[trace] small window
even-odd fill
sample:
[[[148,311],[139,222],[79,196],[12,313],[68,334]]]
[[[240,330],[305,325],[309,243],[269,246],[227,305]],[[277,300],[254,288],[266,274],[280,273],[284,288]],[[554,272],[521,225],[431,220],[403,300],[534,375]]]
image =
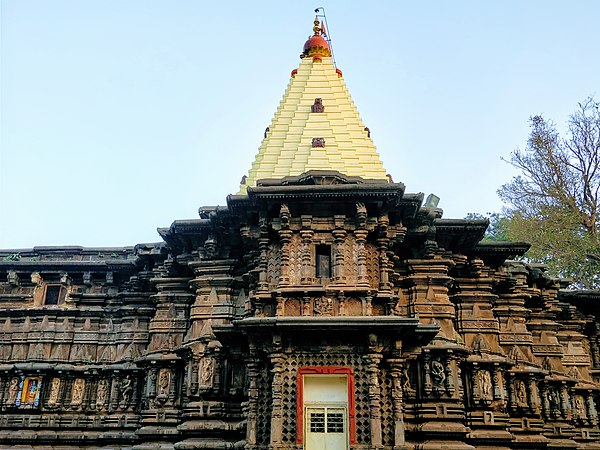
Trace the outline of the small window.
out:
[[[316,278],[331,278],[331,245],[316,245]]]
[[[47,285],[45,293],[44,302],[45,305],[55,305],[62,304],[66,296],[66,289],[61,285]]]

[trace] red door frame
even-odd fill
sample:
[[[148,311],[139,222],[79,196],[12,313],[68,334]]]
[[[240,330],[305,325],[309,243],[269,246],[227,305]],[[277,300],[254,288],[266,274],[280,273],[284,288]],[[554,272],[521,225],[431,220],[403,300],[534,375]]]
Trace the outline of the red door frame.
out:
[[[352,368],[335,366],[322,366],[318,367],[302,367],[298,369],[297,384],[297,444],[303,444],[303,387],[304,375],[323,374],[336,375],[347,375],[348,406],[349,424],[349,436],[350,444],[356,444],[356,423],[355,410],[354,387],[354,373]]]

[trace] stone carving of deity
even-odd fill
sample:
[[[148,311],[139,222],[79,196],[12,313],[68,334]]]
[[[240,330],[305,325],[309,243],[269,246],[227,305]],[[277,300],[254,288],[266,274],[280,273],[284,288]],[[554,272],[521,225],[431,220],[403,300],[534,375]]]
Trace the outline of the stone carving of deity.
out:
[[[19,378],[15,377],[13,377],[10,382],[9,386],[8,395],[8,404],[12,406],[14,406],[16,402],[19,386]]]
[[[159,397],[165,398],[168,396],[171,379],[171,371],[166,368],[162,368],[159,373],[158,382],[158,393]]]
[[[414,390],[411,384],[411,380],[410,375],[408,363],[407,362],[404,366],[402,373],[402,383],[403,389],[405,394],[410,394],[414,393]]]
[[[101,380],[100,380],[97,387],[96,400],[96,405],[98,408],[102,408],[106,400],[107,388],[107,381],[103,379]]]
[[[311,112],[316,113],[320,113],[324,112],[324,106],[322,102],[322,98],[315,98],[313,105],[311,105]]]
[[[56,405],[58,401],[58,399],[60,388],[61,382],[60,378],[56,377],[52,379],[51,384],[49,397],[48,401],[48,405]]]
[[[587,418],[585,402],[583,397],[579,395],[575,397],[574,405],[575,403],[575,410],[578,418]]]
[[[485,400],[492,400],[492,389],[491,376],[489,370],[480,370],[477,375],[478,377],[478,384],[481,397]]]
[[[523,380],[519,380],[516,384],[516,389],[517,401],[518,405],[522,406],[526,406],[527,404],[527,393],[525,383]]]
[[[214,367],[214,358],[208,357],[202,359],[200,366],[200,386],[206,387],[210,387],[212,386]]]
[[[121,381],[119,386],[121,398],[121,406],[127,406],[130,402],[133,389],[131,375],[126,375]]]
[[[442,387],[446,379],[445,371],[444,366],[439,360],[432,360],[431,363],[430,368],[432,379],[433,385],[437,387]]]
[[[303,313],[301,313],[305,316],[310,316],[311,314],[311,306],[309,302],[304,302],[303,305]]]
[[[314,311],[316,315],[330,316],[333,315],[333,300],[330,298],[324,297],[318,299],[315,303]]]
[[[559,395],[556,389],[551,389],[548,393],[548,398],[550,407],[550,411],[552,415],[556,417],[560,414],[560,404]]]
[[[232,383],[234,388],[242,390],[244,387],[244,375],[243,368],[241,367],[236,367],[233,373],[233,381]]]
[[[73,384],[71,400],[71,405],[80,405],[83,400],[85,384],[85,380],[82,378],[77,378]]]

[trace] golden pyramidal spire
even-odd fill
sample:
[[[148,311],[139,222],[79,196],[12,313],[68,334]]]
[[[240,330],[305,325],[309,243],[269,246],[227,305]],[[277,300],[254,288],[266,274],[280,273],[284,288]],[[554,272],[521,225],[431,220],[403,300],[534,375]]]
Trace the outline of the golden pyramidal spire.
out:
[[[299,68],[292,71],[291,78],[282,100],[260,146],[252,167],[241,185],[239,194],[245,194],[247,187],[255,187],[259,180],[267,178],[280,178],[299,175],[310,170],[335,170],[349,176],[357,176],[367,179],[387,180],[386,172],[367,129],[361,119],[344,82],[341,71],[334,66],[330,46],[324,38],[324,26],[315,18],[312,36],[304,44]]]

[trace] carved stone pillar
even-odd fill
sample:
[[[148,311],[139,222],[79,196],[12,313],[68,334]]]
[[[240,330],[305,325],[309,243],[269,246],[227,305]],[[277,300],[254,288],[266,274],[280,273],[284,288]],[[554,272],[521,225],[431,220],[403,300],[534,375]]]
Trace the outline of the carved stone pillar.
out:
[[[259,266],[259,272],[258,289],[259,293],[263,293],[268,291],[267,275],[268,265],[268,247],[269,241],[267,219],[262,217],[260,220],[260,237],[258,241],[259,253],[260,253]]]
[[[158,368],[154,366],[148,370],[147,382],[147,386],[146,393],[150,409],[155,408],[155,401],[157,393],[157,388]]]
[[[592,359],[592,364],[594,368],[600,368],[600,344],[597,336],[594,340],[590,339],[591,351],[590,351]]]
[[[364,298],[363,305],[363,315],[368,316],[372,316],[372,297],[369,292]]]
[[[120,381],[119,372],[115,371],[112,376],[110,384],[111,388],[110,403],[110,412],[117,410],[119,403],[120,398],[119,393]],[[71,379],[69,384],[72,383]]]
[[[260,367],[259,365],[259,361],[256,356],[256,347],[254,343],[250,341],[250,358],[247,359],[248,377],[248,397],[246,418],[247,422],[246,435],[246,440],[249,447],[252,448],[257,444],[258,420],[258,398],[259,394],[258,389],[258,379]]]
[[[548,391],[546,383],[542,383],[540,387],[541,406],[542,412],[544,417],[549,418],[550,416],[550,406],[548,398]]]
[[[533,375],[530,375],[528,380],[530,395],[530,409],[536,414],[541,414],[541,409],[540,400],[538,387],[537,385],[537,381]]]
[[[450,396],[454,396],[455,391],[455,387],[456,359],[454,355],[450,354],[447,358],[444,367],[444,371],[446,378],[445,383],[445,387],[447,392]]]
[[[494,400],[505,400],[505,390],[503,374],[502,368],[496,365],[494,372]]]
[[[270,448],[275,449],[280,448],[282,443],[283,417],[283,373],[284,369],[283,365],[285,361],[285,354],[281,352],[279,336],[275,336],[273,341],[276,341],[274,352],[270,356],[272,367],[271,372],[273,373],[272,390],[272,406]]]
[[[478,374],[479,368],[477,364],[474,364],[470,372],[470,377],[471,391],[472,399],[474,404],[478,405],[482,397],[481,387],[478,381]]]
[[[355,234],[357,250],[357,283],[360,285],[368,285],[368,280],[366,262],[366,258],[365,247],[368,231],[363,229],[358,229],[353,233]]]
[[[312,308],[311,297],[307,295],[305,295],[302,300],[302,316],[311,316],[312,314]]]
[[[560,395],[561,401],[561,411],[562,415],[566,420],[570,420],[571,418],[571,409],[570,405],[568,388],[565,384],[561,388],[561,397]]]
[[[517,389],[517,381],[515,378],[514,373],[510,373],[509,386],[509,401],[511,410],[516,411],[518,400],[516,391]]]
[[[391,292],[391,286],[389,282],[389,263],[387,254],[390,240],[387,235],[389,220],[387,214],[384,214],[379,217],[379,233],[380,237],[377,241],[378,245],[380,271],[379,290],[385,292]]]
[[[598,413],[596,409],[592,391],[588,391],[588,395],[586,397],[588,416],[592,425],[597,426],[598,424]]]
[[[404,414],[402,379],[402,375],[404,369],[402,361],[400,358],[401,348],[401,341],[396,341],[394,351],[395,354],[393,358],[387,359],[390,366],[389,376],[392,378],[392,388],[391,392],[394,424],[394,449],[403,447],[406,443],[405,435]]]
[[[281,262],[280,271],[279,286],[288,286],[290,281],[289,277],[290,243],[293,233],[290,229],[282,229],[279,231],[279,235],[281,243]]]
[[[336,283],[344,283],[346,278],[343,272],[344,262],[344,251],[343,247],[345,239],[347,234],[346,230],[342,229],[337,229],[332,232],[334,239],[334,275]]]
[[[425,352],[423,356],[423,360],[424,382],[423,386],[425,395],[430,395],[432,391],[432,386],[430,368],[431,356],[429,352]]]
[[[379,384],[379,363],[383,355],[373,352],[365,357],[367,364],[367,370],[369,382],[369,392],[368,396],[369,402],[370,429],[371,435],[371,449],[382,449],[382,429],[380,403],[381,399],[381,390]]]
[[[281,295],[277,295],[276,300],[276,306],[275,315],[278,316],[284,316],[285,314],[285,298]]]
[[[198,372],[199,368],[198,363],[198,357],[195,355],[193,355],[190,362],[189,367],[189,377],[188,377],[191,395],[196,395],[198,391],[198,385],[199,387],[198,378]]]
[[[315,272],[313,264],[311,264],[311,252],[312,240],[314,233],[312,230],[301,230],[300,234],[302,242],[302,263],[301,280],[302,284],[312,284]]]
[[[178,394],[179,392],[177,380],[177,368],[173,368],[173,369],[170,373],[169,397],[169,402],[172,404],[176,404],[177,401],[179,396]]]

